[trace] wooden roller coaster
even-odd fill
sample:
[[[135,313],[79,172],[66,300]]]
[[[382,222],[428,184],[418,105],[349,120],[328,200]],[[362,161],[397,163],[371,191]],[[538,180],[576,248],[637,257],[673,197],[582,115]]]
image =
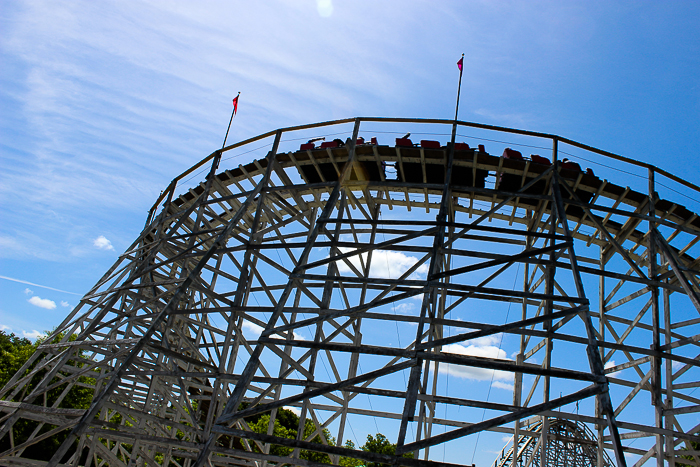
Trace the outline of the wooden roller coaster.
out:
[[[351,465],[379,464],[417,466],[472,464],[466,448],[492,432],[512,439],[494,465],[559,465],[565,445],[572,465],[700,465],[699,381],[700,327],[700,217],[671,197],[658,195],[660,185],[698,197],[699,187],[663,170],[554,135],[448,120],[357,118],[276,130],[217,151],[175,179],[157,200],[139,237],[1,391],[0,465],[98,466]],[[466,128],[546,141],[551,154],[525,157],[510,144],[499,158],[478,145],[397,138],[394,146],[362,139],[366,126],[380,124]],[[621,186],[562,158],[561,144],[603,161],[614,169],[644,170],[642,187]],[[394,454],[353,449],[345,441],[378,428],[396,447]],[[259,141],[267,141],[266,156],[235,168],[223,168],[227,155],[241,153]],[[342,138],[316,145],[284,137],[351,125]],[[62,436],[61,448],[41,461],[32,449],[51,436]],[[74,388],[92,391],[89,409],[68,408],[67,401]],[[299,426],[291,435],[278,429],[281,410],[296,412]],[[199,170],[209,171],[201,183],[183,192],[184,179]],[[258,429],[261,415],[269,416],[264,429]]]

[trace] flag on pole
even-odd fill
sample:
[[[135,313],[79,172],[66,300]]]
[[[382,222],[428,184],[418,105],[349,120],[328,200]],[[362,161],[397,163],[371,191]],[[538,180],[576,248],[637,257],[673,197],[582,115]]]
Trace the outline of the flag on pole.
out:
[[[230,128],[233,118],[237,111],[238,100],[240,95],[240,91],[237,96],[233,99],[233,110],[226,133],[222,147],[222,151],[224,149]]]
[[[463,53],[457,64],[460,72],[459,79],[457,98],[455,113],[455,126],[453,126],[452,141],[453,145],[455,140],[456,130],[456,124],[458,117],[459,100],[460,96],[461,88],[461,84],[463,73],[463,61],[464,55]]]
[[[240,92],[233,100],[233,107],[234,105],[233,115],[235,115],[237,111],[238,100],[240,95]],[[460,68],[461,70],[461,65]]]

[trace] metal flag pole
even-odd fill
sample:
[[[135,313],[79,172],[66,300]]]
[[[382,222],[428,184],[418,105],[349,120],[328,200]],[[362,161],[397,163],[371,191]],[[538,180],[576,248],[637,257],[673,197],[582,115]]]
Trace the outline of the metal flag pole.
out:
[[[233,100],[233,109],[231,117],[228,126],[224,141],[222,145],[222,149],[224,148],[233,118],[237,110],[238,99],[240,95],[239,91],[238,94]],[[461,83],[461,75],[460,77],[460,85]]]
[[[459,102],[461,90],[461,85],[463,70],[463,63],[464,53],[457,63],[460,72],[459,79],[457,99],[456,105],[455,116],[452,131],[451,142],[453,149],[455,143],[456,135],[456,131],[458,118],[458,114]]]

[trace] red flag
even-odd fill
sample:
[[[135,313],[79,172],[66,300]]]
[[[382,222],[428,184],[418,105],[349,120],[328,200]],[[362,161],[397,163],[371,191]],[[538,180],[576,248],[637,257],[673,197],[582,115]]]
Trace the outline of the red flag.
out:
[[[237,111],[238,100],[240,93],[233,99],[233,107],[234,105],[233,115],[235,115]]]
[[[457,65],[460,71],[460,73],[462,73],[463,67],[463,56],[457,63]]]

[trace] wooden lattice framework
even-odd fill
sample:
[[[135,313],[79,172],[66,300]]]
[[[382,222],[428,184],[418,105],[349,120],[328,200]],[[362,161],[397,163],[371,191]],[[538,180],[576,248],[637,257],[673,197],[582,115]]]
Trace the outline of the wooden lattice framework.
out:
[[[656,196],[656,177],[699,194],[697,186],[657,168],[552,135],[445,120],[358,118],[277,130],[218,150],[177,178],[159,197],[141,234],[0,393],[0,438],[9,448],[0,454],[1,465],[46,465],[22,456],[28,446],[57,433],[70,433],[48,465],[186,465],[317,465],[300,457],[301,450],[325,453],[334,465],[343,456],[396,465],[438,465],[435,448],[484,432],[499,432],[546,447],[550,419],[586,425],[594,432],[598,465],[626,465],[625,453],[637,455],[637,464],[682,462],[700,466],[697,413],[700,409],[698,360],[700,219],[681,205]],[[456,128],[474,128],[544,139],[551,147],[552,166],[494,156],[458,145],[411,147],[357,143],[362,124],[375,123],[448,125]],[[634,190],[560,165],[559,145],[563,143],[607,159],[610,165],[648,169],[647,190]],[[492,402],[467,381],[448,391],[439,376],[455,369],[513,373],[513,399],[507,403]],[[396,430],[384,433],[397,445],[397,457],[341,448],[353,420],[359,425],[363,419],[387,420]],[[345,146],[280,152],[284,137],[297,132],[353,124]],[[519,342],[516,354],[495,359],[449,349],[487,336],[505,336]],[[315,431],[289,439],[273,435],[273,421],[282,406],[299,410],[301,427],[310,419]],[[222,155],[274,137],[266,157],[228,171],[221,168]],[[75,384],[95,389],[89,410],[61,408],[61,402]],[[389,251],[415,259],[398,277],[380,273]],[[270,411],[268,433],[252,432],[244,418]],[[39,423],[28,440],[16,443],[12,428],[22,420]],[[187,192],[179,191],[185,176],[206,167],[206,180]],[[522,464],[545,465],[546,450],[539,447]],[[328,428],[339,445],[309,441]],[[286,458],[269,454],[272,444],[294,448]],[[59,388],[61,395],[50,405],[44,395]],[[522,279],[516,288],[503,285],[516,274]],[[391,343],[400,323],[411,328]],[[503,306],[519,310],[503,316]],[[392,166],[399,178],[385,175]],[[257,326],[260,335],[244,334]]]
[[[491,467],[514,467],[529,464],[535,467],[544,466],[561,466],[580,467],[595,466],[598,462],[598,453],[596,437],[584,423],[565,419],[551,418],[548,422],[548,434],[546,438],[547,445],[545,450],[546,460],[542,462],[540,447],[543,437],[527,436],[521,437],[517,445],[510,443],[502,451]],[[543,425],[543,420],[539,419],[525,429],[534,433],[541,432]],[[608,467],[614,464],[605,452],[603,456],[603,466]]]

